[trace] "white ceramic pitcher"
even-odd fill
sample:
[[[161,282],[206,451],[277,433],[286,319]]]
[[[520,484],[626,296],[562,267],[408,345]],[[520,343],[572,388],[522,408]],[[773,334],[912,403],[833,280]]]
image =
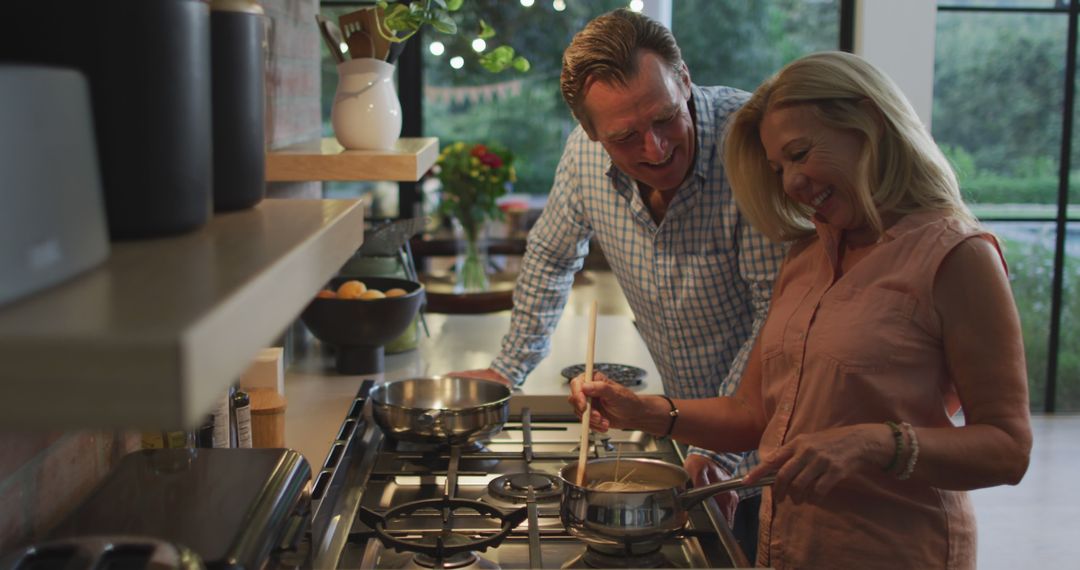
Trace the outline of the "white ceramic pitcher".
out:
[[[339,80],[331,111],[331,120],[336,139],[348,150],[390,150],[400,136],[402,125],[401,108],[393,81],[394,66],[381,60],[372,58],[350,59],[338,64]]]

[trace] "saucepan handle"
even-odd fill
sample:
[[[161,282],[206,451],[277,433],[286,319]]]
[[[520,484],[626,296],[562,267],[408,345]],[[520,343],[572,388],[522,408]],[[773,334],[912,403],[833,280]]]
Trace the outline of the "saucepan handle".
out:
[[[679,496],[679,500],[684,509],[689,509],[706,499],[721,493],[728,491],[746,487],[758,487],[771,485],[775,480],[775,475],[768,475],[748,485],[744,482],[745,476],[733,478],[722,482],[716,483],[693,489]]]

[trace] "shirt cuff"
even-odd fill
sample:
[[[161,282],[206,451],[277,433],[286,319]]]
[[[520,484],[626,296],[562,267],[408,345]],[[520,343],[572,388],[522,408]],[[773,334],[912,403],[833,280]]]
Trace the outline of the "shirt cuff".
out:
[[[506,378],[515,386],[520,386],[524,383],[527,373],[520,369],[512,366],[505,362],[501,355],[489,366],[501,375]]]

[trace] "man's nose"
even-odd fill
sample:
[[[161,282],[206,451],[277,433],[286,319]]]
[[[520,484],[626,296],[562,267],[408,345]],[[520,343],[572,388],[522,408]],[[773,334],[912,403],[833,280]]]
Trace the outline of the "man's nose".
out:
[[[664,138],[654,130],[650,129],[643,138],[644,140],[644,146],[643,151],[645,160],[655,163],[662,161],[665,156],[666,148],[666,143]]]

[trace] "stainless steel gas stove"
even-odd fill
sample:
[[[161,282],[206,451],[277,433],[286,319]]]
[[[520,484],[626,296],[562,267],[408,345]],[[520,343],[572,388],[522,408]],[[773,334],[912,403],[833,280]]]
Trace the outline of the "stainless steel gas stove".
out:
[[[618,547],[603,551],[589,549],[564,529],[559,518],[561,484],[557,474],[560,467],[577,460],[581,426],[573,416],[534,416],[526,406],[493,439],[468,447],[439,448],[400,443],[384,438],[365,405],[370,382],[361,387],[311,492],[314,508],[309,561],[314,568],[449,568],[457,569],[580,568],[720,568],[749,565],[731,535],[711,501],[693,509],[687,529],[665,542],[658,552],[628,554]],[[648,457],[681,464],[682,452],[674,443],[637,431],[616,431],[595,436],[589,452],[594,456]]]

